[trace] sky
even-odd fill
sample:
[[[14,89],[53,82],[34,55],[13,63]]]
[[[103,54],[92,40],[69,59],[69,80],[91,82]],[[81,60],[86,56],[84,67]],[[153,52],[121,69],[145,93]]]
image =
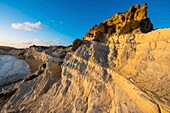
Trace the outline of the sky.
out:
[[[170,1],[168,0],[109,0],[0,0],[0,46],[11,46],[19,48],[24,48],[34,44],[37,45],[42,45],[46,46],[53,45],[65,45],[63,46],[70,45],[77,38],[82,38],[91,27],[107,19],[115,14],[119,12],[123,12],[129,9],[133,5],[138,4],[142,5],[144,3],[148,3],[148,17],[151,18],[151,22],[154,24],[154,28],[165,28],[170,27]]]

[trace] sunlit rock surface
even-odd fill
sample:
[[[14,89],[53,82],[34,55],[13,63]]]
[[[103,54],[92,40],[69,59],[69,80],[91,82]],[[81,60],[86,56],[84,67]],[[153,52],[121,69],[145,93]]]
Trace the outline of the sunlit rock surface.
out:
[[[170,111],[170,71],[170,29],[159,29],[146,34],[132,34],[110,37],[109,43],[105,44],[97,42],[89,42],[81,46],[74,52],[68,53],[63,62],[62,71],[59,71],[54,74],[50,71],[50,61],[46,62],[46,66],[42,66],[39,71],[42,71],[33,79],[29,78],[23,81],[4,88],[3,91],[3,95],[11,94],[11,92],[16,92],[9,96],[5,103],[1,103],[1,112],[22,112],[26,113],[31,112],[50,113],[48,112],[61,113],[85,113],[83,112],[92,113],[107,113],[105,112],[114,113],[127,113],[131,112],[138,113],[158,113],[162,112],[169,113]],[[61,75],[61,79],[57,81],[57,73]],[[57,67],[53,70],[58,70]],[[14,87],[11,90],[10,87]]]
[[[135,6],[130,7],[130,9],[124,12],[118,13],[108,19],[103,22],[102,22],[98,25],[93,26],[86,34],[83,39],[84,40],[104,42],[112,35],[115,34],[119,35],[123,34],[136,33],[147,33],[153,30],[153,25],[150,20],[147,16],[147,8],[148,6],[145,2],[144,4],[140,6],[139,4],[133,5]]]
[[[5,85],[16,81],[23,78],[24,77],[31,74],[28,64],[23,60],[15,58],[16,57],[5,55],[0,55],[0,85]]]

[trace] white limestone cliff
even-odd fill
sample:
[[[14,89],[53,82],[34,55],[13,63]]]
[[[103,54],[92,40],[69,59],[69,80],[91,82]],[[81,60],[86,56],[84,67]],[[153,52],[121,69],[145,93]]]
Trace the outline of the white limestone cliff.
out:
[[[6,103],[1,104],[1,112],[22,112],[26,113],[28,112],[47,113],[51,112],[56,113],[97,113],[126,113],[130,112],[141,113],[166,113],[170,112],[170,71],[170,29],[160,29],[144,34],[130,34],[118,36],[113,36],[109,38],[109,42],[107,44],[92,41],[79,47],[75,52],[69,52],[65,58],[62,65],[62,71],[57,73],[61,73],[61,79],[57,80],[56,78],[57,74],[52,74],[49,68],[50,66],[50,61],[46,62],[46,66],[41,69],[42,71],[35,79],[28,79],[13,85],[14,89],[14,94],[12,94]],[[10,94],[12,91],[9,86],[4,88],[5,94]]]

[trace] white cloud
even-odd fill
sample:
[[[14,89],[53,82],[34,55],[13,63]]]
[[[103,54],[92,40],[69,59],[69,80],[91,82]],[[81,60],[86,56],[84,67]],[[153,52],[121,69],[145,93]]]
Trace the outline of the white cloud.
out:
[[[35,23],[26,22],[22,23],[12,23],[11,26],[13,29],[18,29],[23,30],[30,31],[38,29],[41,29],[41,22],[39,21]]]

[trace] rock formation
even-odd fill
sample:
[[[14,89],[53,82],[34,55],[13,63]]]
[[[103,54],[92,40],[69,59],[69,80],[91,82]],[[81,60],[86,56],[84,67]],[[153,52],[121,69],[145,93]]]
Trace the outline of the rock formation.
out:
[[[26,113],[30,112],[35,113],[92,113],[157,113],[170,113],[170,33],[170,29],[160,29],[151,31],[152,29],[152,25],[146,15],[147,4],[141,5],[143,6],[136,5],[132,7],[124,13],[117,14],[118,17],[122,15],[126,18],[121,23],[114,21],[114,28],[111,20],[115,19],[116,15],[103,22],[106,27],[109,31],[98,33],[100,34],[99,39],[93,38],[85,37],[84,40],[88,40],[90,41],[85,41],[78,39],[73,43],[72,47],[60,48],[55,47],[51,48],[36,47],[34,46],[25,50],[23,57],[26,59],[42,60],[42,64],[36,72],[22,80],[0,89],[0,109],[2,113],[11,112],[21,112]],[[129,33],[121,33],[121,31],[131,20],[139,22],[138,26]],[[93,31],[96,35],[96,30],[92,29],[89,33]],[[107,43],[100,43],[104,40]],[[101,26],[102,30],[106,28]],[[99,29],[97,25],[95,29]],[[119,29],[119,25],[122,27]]]
[[[16,49],[15,50],[17,49],[10,47],[0,46],[0,55],[7,55],[9,51]]]
[[[148,7],[146,3],[141,6],[138,4],[131,7],[130,9],[123,13],[118,13],[113,16],[107,20],[103,22],[98,25],[93,26],[86,34],[84,38],[82,39],[85,40],[96,41],[103,42],[112,35],[115,34],[119,34],[119,35],[123,34],[134,33],[140,33],[138,32],[144,33],[151,32],[149,31],[153,30],[153,24],[151,23],[149,18],[147,18],[147,7]]]
[[[75,39],[77,40],[74,40],[72,47],[72,51],[75,51],[77,48],[86,43],[86,42],[80,39]]]

